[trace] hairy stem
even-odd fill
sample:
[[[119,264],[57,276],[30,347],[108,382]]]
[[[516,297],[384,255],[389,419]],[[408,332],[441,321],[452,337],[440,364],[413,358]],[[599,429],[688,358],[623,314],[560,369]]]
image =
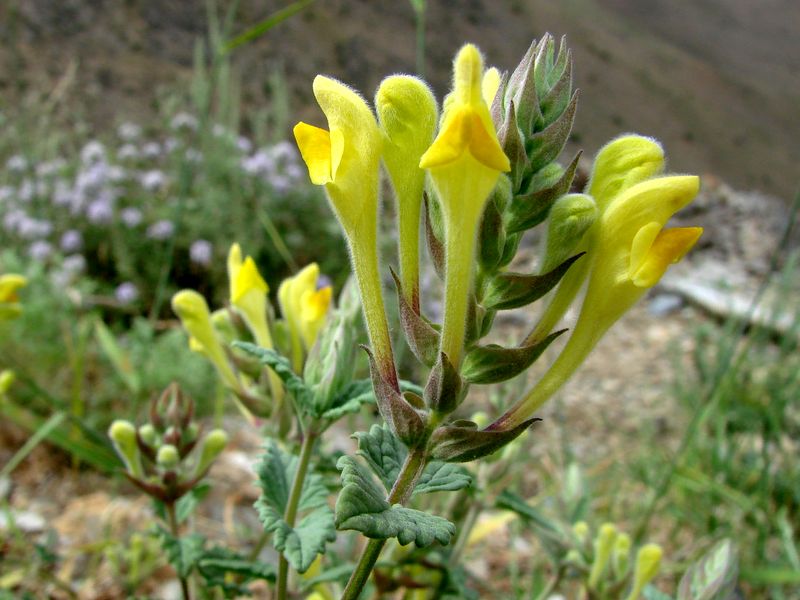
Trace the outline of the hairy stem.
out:
[[[387,499],[390,504],[405,504],[409,499],[418,479],[427,464],[427,456],[425,444],[409,452]],[[367,580],[373,569],[386,541],[385,539],[371,539],[364,549],[358,563],[347,584],[342,596],[342,600],[356,600],[360,595]]]
[[[168,521],[171,533],[177,540],[180,536],[178,524],[175,512],[175,504],[173,500],[169,502],[165,503],[166,512],[168,517]],[[191,600],[191,597],[188,578],[178,574],[178,578],[180,583],[183,600]]]
[[[318,436],[313,428],[309,428],[303,440],[297,467],[293,480],[285,512],[284,519],[290,527],[294,527],[303,486],[306,476],[313,448]],[[284,555],[280,554],[279,559],[277,583],[277,600],[283,600],[287,599],[289,565]]]

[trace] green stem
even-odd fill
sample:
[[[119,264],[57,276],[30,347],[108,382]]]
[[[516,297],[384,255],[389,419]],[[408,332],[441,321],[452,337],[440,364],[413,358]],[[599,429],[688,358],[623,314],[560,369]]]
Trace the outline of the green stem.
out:
[[[441,349],[456,368],[460,366],[465,343],[467,314],[475,264],[475,256],[479,218],[468,215],[465,208],[465,214],[457,217],[448,214],[446,235],[447,239],[445,262],[445,296],[444,319],[441,336]]]
[[[464,551],[467,547],[470,535],[483,509],[483,503],[477,500],[471,504],[464,519],[452,551],[448,560],[449,565],[453,567],[458,564]]]
[[[290,527],[294,526],[304,483],[308,469],[313,449],[318,436],[313,427],[309,427],[303,440],[297,467],[293,480],[284,516],[284,520]],[[288,579],[288,562],[282,552],[279,557],[279,565],[277,583],[277,600],[283,600],[287,599]]]
[[[409,453],[387,499],[390,504],[405,504],[409,499],[417,481],[427,463],[426,443]],[[342,596],[341,600],[355,600],[359,597],[368,578],[372,571],[386,541],[385,539],[371,539],[364,549],[358,563],[347,584]]]
[[[394,361],[394,357],[386,314],[378,262],[377,249],[366,247],[364,243],[351,239],[350,242],[353,265],[362,301],[363,311],[369,338],[381,376],[399,392],[399,384]]]
[[[177,539],[180,537],[179,529],[175,512],[175,503],[173,501],[165,503],[165,505],[170,529],[173,536]],[[188,578],[178,574],[178,578],[180,583],[183,600],[191,600],[191,597]]]

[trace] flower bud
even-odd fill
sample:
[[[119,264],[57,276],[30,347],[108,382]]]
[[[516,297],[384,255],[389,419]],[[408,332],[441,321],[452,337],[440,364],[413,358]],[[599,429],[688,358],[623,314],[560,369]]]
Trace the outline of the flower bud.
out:
[[[164,444],[158,449],[156,461],[159,466],[165,469],[172,469],[177,466],[180,461],[180,457],[177,448],[171,444]]]
[[[194,477],[201,477],[208,469],[214,461],[224,449],[228,442],[228,436],[225,431],[218,429],[214,429],[203,438],[196,467],[195,466]]]
[[[612,560],[612,565],[613,573],[618,581],[625,577],[629,569],[629,565],[631,546],[631,539],[629,535],[623,532],[620,532],[615,542]]]
[[[574,523],[572,529],[574,534],[580,545],[584,545],[586,542],[590,533],[589,526],[585,521],[578,521]]]
[[[545,254],[540,269],[540,273],[546,273],[554,269],[571,256],[586,232],[595,222],[598,212],[595,202],[590,196],[583,194],[569,194],[562,197],[555,202],[550,210]]]
[[[11,370],[7,369],[0,372],[0,396],[5,395],[13,384],[16,378],[15,373]]]
[[[636,600],[649,582],[658,574],[663,553],[661,547],[656,544],[647,544],[638,551],[635,565],[633,586],[627,600]]]
[[[617,534],[616,527],[610,523],[605,523],[601,527],[594,543],[594,558],[589,578],[589,587],[596,590],[605,571],[609,561]]]
[[[144,444],[150,448],[154,448],[158,443],[158,436],[154,426],[148,423],[139,427],[138,432],[139,437]]]
[[[141,478],[143,475],[143,471],[140,454],[136,439],[136,430],[133,424],[125,420],[115,420],[108,430],[108,434],[117,452],[125,464],[127,471],[134,477]]]

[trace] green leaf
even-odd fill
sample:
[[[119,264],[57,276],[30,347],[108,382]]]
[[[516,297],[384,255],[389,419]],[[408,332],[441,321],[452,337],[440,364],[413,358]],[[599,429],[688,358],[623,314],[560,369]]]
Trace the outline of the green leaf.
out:
[[[371,403],[375,403],[375,396],[372,387],[371,381],[367,379],[355,381],[350,383],[339,393],[331,404],[332,405],[319,415],[322,419],[337,420],[347,414],[358,412],[363,404]]]
[[[321,477],[314,473],[308,473],[304,482],[298,507],[298,512],[307,514],[293,527],[286,522],[283,516],[286,512],[292,482],[297,468],[298,458],[281,451],[273,442],[267,448],[258,467],[259,485],[262,493],[255,505],[266,532],[273,532],[273,544],[277,550],[283,554],[294,569],[301,573],[307,570],[317,555],[324,553],[326,544],[335,539],[335,530],[333,522],[333,513],[327,505],[327,490]]]
[[[343,488],[336,502],[336,528],[342,530],[355,530],[370,538],[377,539],[397,538],[401,546],[414,542],[419,547],[429,546],[435,541],[445,545],[449,543],[456,531],[455,525],[443,518],[397,505],[391,506],[384,496],[384,492],[374,481],[371,476],[353,457],[343,456],[336,465],[342,470]]]
[[[562,556],[571,546],[571,534],[559,522],[549,519],[538,510],[530,505],[524,499],[510,491],[504,490],[498,497],[496,501],[497,508],[510,510],[518,514],[527,523],[532,526],[544,549],[549,556],[555,560]]]
[[[275,570],[270,564],[253,561],[227,548],[215,546],[204,553],[196,565],[197,571],[203,579],[207,588],[219,587],[224,593],[226,598],[234,598],[250,594],[248,583],[258,580],[275,581]]]
[[[100,346],[110,361],[115,371],[129,391],[134,395],[138,395],[141,390],[141,381],[134,367],[131,362],[131,358],[118,343],[115,337],[102,320],[98,319],[94,322],[95,328],[95,334]]]
[[[303,573],[310,567],[317,555],[323,554],[327,543],[334,541],[336,537],[333,512],[329,507],[325,506],[310,512],[292,528],[284,519],[277,521],[274,530],[273,542],[276,549],[284,554],[289,563],[299,572]]]
[[[427,466],[420,478],[413,493],[414,497],[419,494],[446,491],[456,491],[468,487],[472,484],[472,478],[464,468],[456,464],[437,461],[431,461]]]
[[[200,484],[192,489],[175,503],[175,507],[176,519],[178,523],[183,523],[194,511],[202,500],[207,496],[211,489],[211,484]]]
[[[408,453],[407,449],[391,432],[386,425],[373,425],[369,432],[358,432],[352,435],[358,442],[357,454],[365,459],[369,467],[379,478],[387,491],[391,490]],[[468,487],[471,483],[471,478],[463,468],[438,461],[431,461],[426,467],[412,495],[442,491],[454,491]]]
[[[195,534],[185,535],[177,538],[163,528],[158,528],[157,533],[162,542],[162,546],[170,563],[175,569],[179,576],[183,578],[187,577],[194,569],[204,552],[205,538],[199,534]]]
[[[310,404],[311,392],[302,378],[293,371],[290,360],[274,350],[260,347],[255,344],[237,341],[233,343],[234,347],[242,350],[258,358],[261,363],[270,367],[281,379],[284,383],[286,388],[294,397],[300,407],[307,411]]]
[[[391,489],[399,473],[408,453],[407,449],[397,437],[392,434],[387,425],[380,425],[374,424],[368,432],[357,432],[352,435],[357,441],[358,447],[356,454],[363,457],[372,471],[377,475],[384,485],[387,491]]]

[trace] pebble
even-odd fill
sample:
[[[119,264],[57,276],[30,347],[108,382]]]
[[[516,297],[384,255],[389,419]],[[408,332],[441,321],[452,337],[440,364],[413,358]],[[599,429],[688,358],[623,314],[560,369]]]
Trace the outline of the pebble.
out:
[[[676,294],[664,293],[657,295],[651,299],[648,305],[648,312],[652,315],[658,317],[662,317],[673,313],[679,310],[683,306],[684,302],[683,298]]]
[[[9,520],[13,523],[14,527],[25,533],[37,533],[43,531],[46,525],[45,519],[40,515],[31,511],[11,512],[10,517],[8,512],[0,512],[0,532],[9,528]]]

